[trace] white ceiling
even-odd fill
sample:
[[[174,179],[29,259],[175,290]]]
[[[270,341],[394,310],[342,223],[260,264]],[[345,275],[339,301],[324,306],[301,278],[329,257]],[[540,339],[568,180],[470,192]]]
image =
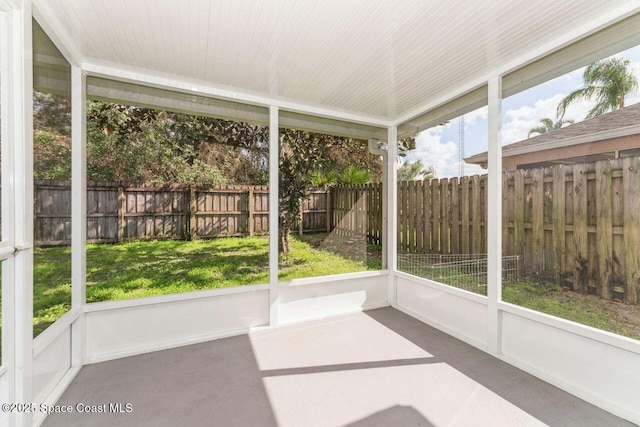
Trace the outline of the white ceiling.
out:
[[[130,69],[181,79],[197,80],[205,84],[278,100],[287,100],[302,105],[340,111],[391,122],[418,112],[420,108],[553,41],[611,15],[611,11],[628,9],[636,0],[429,0],[66,0],[34,0],[34,6],[46,22],[43,26],[63,32],[60,39],[71,41],[71,50],[79,55],[78,62]]]

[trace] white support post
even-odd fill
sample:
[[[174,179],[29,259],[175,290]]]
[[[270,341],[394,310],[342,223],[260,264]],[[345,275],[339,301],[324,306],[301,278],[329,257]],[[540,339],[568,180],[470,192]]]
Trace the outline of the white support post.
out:
[[[497,356],[501,351],[500,339],[501,335],[501,317],[498,307],[498,303],[501,299],[502,283],[502,187],[502,146],[501,142],[502,112],[502,76],[495,76],[488,81],[488,185],[487,240],[487,274],[488,284],[487,288],[488,304],[488,350],[490,354]]]
[[[383,231],[386,233],[383,235],[384,259],[386,262],[386,267],[389,271],[388,296],[388,303],[393,306],[396,305],[397,299],[395,270],[397,269],[397,180],[396,164],[397,154],[397,126],[388,127],[388,144],[387,161],[385,165],[385,176],[383,188],[383,202],[385,206],[383,210]]]
[[[72,220],[72,310],[79,310],[81,314],[72,326],[72,367],[81,367],[84,359],[84,316],[82,312],[86,301],[86,179],[86,78],[81,68],[73,66],[71,75],[72,101]]]
[[[15,394],[15,384],[14,369],[15,363],[14,350],[16,345],[15,332],[15,294],[14,290],[15,276],[15,263],[12,255],[0,256],[2,267],[2,358],[1,363],[4,374],[0,373],[0,395],[11,400]],[[2,208],[2,243],[0,249],[6,254],[14,251],[15,241],[15,235],[14,196],[15,192],[13,179],[15,159],[13,139],[14,108],[1,108],[1,160],[2,186],[1,190]],[[11,92],[13,86],[11,80],[13,76],[11,62],[12,43],[10,41],[12,27],[11,10],[0,12],[0,87],[1,105],[6,106],[13,104]],[[0,412],[0,425],[12,425],[15,418],[14,414]]]
[[[12,11],[11,59],[12,107],[14,116],[12,121],[14,150],[14,167],[15,235],[17,251],[15,255],[15,292],[14,307],[15,311],[14,364],[14,403],[32,403],[33,395],[33,268],[33,130],[32,24],[31,1],[23,0],[21,9]],[[32,413],[16,414],[15,426],[32,426]]]
[[[270,325],[274,326],[278,324],[278,268],[279,264],[278,259],[279,224],[278,220],[279,214],[279,186],[278,182],[279,176],[279,111],[278,107],[271,106],[269,110],[270,115],[269,126],[269,282],[270,286],[269,290],[270,300]]]

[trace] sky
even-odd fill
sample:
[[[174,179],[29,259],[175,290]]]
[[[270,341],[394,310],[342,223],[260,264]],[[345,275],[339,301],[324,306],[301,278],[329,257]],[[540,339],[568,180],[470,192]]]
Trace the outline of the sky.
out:
[[[583,85],[583,67],[537,86],[504,99],[502,103],[502,144],[507,145],[527,138],[530,129],[540,124],[539,120],[546,117],[556,120],[556,106],[567,94]],[[421,160],[423,164],[435,166],[438,178],[459,176],[459,133],[460,119],[451,119],[445,126],[437,126],[419,133],[416,138],[416,148],[407,154],[405,161]],[[486,151],[488,147],[487,126],[487,106],[464,115],[464,134],[465,148],[463,157]],[[595,102],[581,101],[570,106],[565,115],[565,119],[572,119],[576,122],[582,121]],[[631,66],[640,81],[640,45],[613,56],[627,58],[631,61]],[[487,173],[478,165],[464,164],[464,175]],[[626,97],[626,106],[640,102],[640,92]]]

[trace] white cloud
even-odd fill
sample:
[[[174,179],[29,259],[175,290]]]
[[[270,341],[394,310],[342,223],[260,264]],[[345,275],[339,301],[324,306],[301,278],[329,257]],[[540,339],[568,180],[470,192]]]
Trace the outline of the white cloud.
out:
[[[544,118],[550,118],[555,121],[556,117],[556,110],[559,103],[566,95],[560,93],[544,99],[540,99],[535,102],[533,106],[526,105],[516,109],[506,111],[502,131],[502,140],[504,146],[527,138],[531,128],[540,125],[540,120]],[[571,105],[567,110],[564,118],[568,120],[571,119],[577,122],[583,120],[590,108],[591,104],[582,100]]]
[[[528,94],[522,93],[524,106],[505,111],[502,126],[502,141],[504,145],[526,139],[530,129],[540,124],[540,119],[547,118],[556,119],[556,110],[559,103],[572,89],[582,86],[584,68],[580,68],[530,90]],[[453,132],[457,132],[458,120],[454,119],[442,126],[437,126],[420,133],[416,138],[416,149],[409,153],[406,159],[411,161],[420,160],[426,165],[434,165],[439,178],[457,176],[459,172],[459,149]],[[583,120],[595,101],[579,101],[568,107],[564,118],[578,122]],[[488,112],[487,106],[465,114],[465,130],[468,131],[466,137],[473,140],[473,133],[469,127],[473,125],[478,125],[487,120]],[[478,166],[465,164],[464,171],[465,175],[477,174],[487,172]],[[640,102],[640,92],[626,98],[626,105],[632,105]],[[630,64],[638,76],[640,69],[640,61],[635,61]],[[486,142],[475,145],[483,146],[478,151],[486,151]],[[467,155],[469,151],[467,146]]]
[[[465,126],[475,124],[479,120],[487,120],[488,116],[488,108],[489,107],[485,106],[468,113],[464,115]]]
[[[625,101],[625,105],[629,106],[637,103],[640,102],[640,92],[637,91],[637,92],[627,97]],[[631,68],[636,76],[640,79],[640,61],[635,61],[630,63]]]
[[[527,138],[529,130],[533,127],[539,125],[539,120],[546,117],[554,119],[556,116],[556,109],[559,102],[564,96],[563,94],[556,94],[549,98],[536,101],[533,106],[526,105],[514,110],[509,110],[505,112],[502,130],[502,141],[505,145],[513,143]]]
[[[416,137],[416,148],[407,156],[410,161],[421,160],[423,164],[433,166],[436,170],[438,178],[452,177],[459,175],[459,149],[457,143],[450,141],[443,142],[442,137],[443,127],[439,126],[422,132]],[[482,168],[476,165],[465,164],[464,171],[465,175],[487,173]]]

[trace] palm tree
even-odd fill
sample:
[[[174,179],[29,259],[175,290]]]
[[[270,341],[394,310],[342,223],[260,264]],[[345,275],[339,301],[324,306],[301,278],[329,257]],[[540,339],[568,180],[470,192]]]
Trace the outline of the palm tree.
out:
[[[425,167],[420,159],[414,162],[407,161],[398,169],[397,173],[398,181],[412,181],[421,178],[426,181],[436,178],[437,176],[435,168],[433,166],[429,165]]]
[[[585,85],[566,96],[559,104],[557,110],[558,117],[562,119],[569,105],[580,99],[590,99],[595,98],[597,102],[587,115],[586,119],[595,117],[610,111],[623,108],[626,96],[635,92],[638,88],[638,80],[629,66],[630,60],[622,58],[611,58],[595,62],[586,67],[583,76]]]
[[[573,124],[575,121],[571,120],[560,119],[554,122],[551,118],[544,118],[539,121],[543,124],[541,125],[530,128],[528,135],[529,139],[533,133],[543,134],[562,128],[566,124]]]

